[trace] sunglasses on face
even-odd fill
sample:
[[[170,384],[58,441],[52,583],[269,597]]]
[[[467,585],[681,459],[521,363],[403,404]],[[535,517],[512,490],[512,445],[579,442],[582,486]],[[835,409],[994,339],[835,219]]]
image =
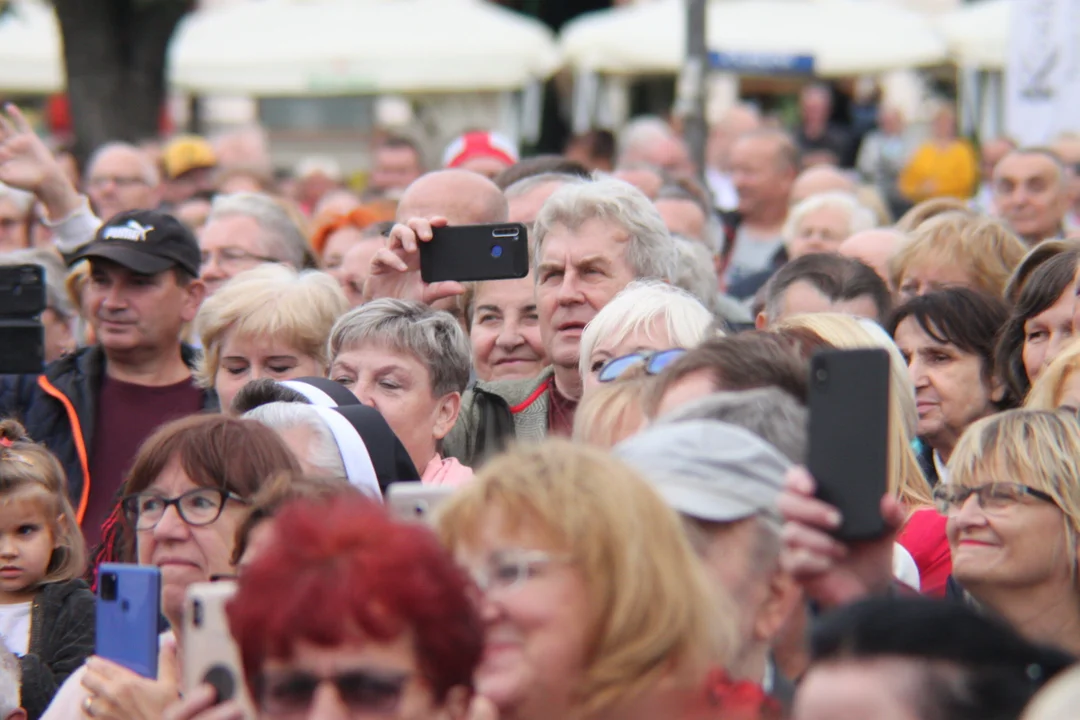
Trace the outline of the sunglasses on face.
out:
[[[389,716],[396,712],[404,687],[411,674],[407,673],[364,669],[355,669],[334,675],[324,676],[303,672],[265,673],[258,678],[257,697],[260,710],[268,717],[306,716],[312,705],[316,692],[322,684],[329,683],[334,686],[342,703],[353,713],[384,714]]]
[[[634,367],[644,364],[646,373],[650,375],[658,375],[669,365],[687,352],[685,349],[676,348],[654,352],[639,352],[611,359],[604,363],[599,370],[598,378],[599,382],[612,382]]]

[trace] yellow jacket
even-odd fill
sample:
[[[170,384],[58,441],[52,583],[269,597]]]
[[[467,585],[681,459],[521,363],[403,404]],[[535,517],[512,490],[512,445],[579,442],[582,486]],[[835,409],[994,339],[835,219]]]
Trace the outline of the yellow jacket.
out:
[[[899,177],[899,189],[904,196],[913,202],[917,202],[936,197],[953,197],[965,200],[974,193],[978,177],[978,166],[975,152],[966,140],[959,139],[943,149],[933,141],[925,142],[917,149]]]

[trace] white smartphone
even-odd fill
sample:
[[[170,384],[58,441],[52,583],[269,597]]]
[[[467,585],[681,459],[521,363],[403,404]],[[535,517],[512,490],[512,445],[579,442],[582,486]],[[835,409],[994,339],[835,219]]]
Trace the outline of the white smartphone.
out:
[[[455,489],[451,486],[439,485],[425,485],[420,482],[398,482],[390,485],[387,494],[387,502],[394,516],[404,520],[427,522],[432,522],[434,513],[438,506],[453,494]]]
[[[218,703],[233,699],[239,702],[248,720],[256,720],[254,706],[246,686],[239,650],[230,633],[224,608],[236,591],[236,583],[229,581],[219,582],[194,584],[188,588],[183,624],[184,645],[182,674],[184,691],[188,692],[205,683],[210,683],[218,692]]]

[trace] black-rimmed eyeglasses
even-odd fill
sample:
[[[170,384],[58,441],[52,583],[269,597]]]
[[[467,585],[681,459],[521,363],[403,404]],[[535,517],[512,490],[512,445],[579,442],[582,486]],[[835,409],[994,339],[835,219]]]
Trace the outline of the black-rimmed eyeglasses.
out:
[[[226,504],[230,500],[244,504],[248,502],[234,493],[220,488],[197,488],[174,498],[167,498],[156,493],[146,492],[129,495],[122,499],[121,506],[127,521],[138,531],[151,530],[158,524],[170,506],[175,506],[182,520],[190,526],[204,526],[215,522],[222,513]]]

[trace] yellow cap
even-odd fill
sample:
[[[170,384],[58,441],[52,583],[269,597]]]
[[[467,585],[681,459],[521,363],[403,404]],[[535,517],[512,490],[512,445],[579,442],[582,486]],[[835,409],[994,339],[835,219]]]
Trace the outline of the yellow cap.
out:
[[[163,152],[163,160],[168,178],[173,179],[192,170],[203,168],[211,168],[217,165],[216,155],[210,143],[202,137],[189,135],[175,138],[168,143]]]

